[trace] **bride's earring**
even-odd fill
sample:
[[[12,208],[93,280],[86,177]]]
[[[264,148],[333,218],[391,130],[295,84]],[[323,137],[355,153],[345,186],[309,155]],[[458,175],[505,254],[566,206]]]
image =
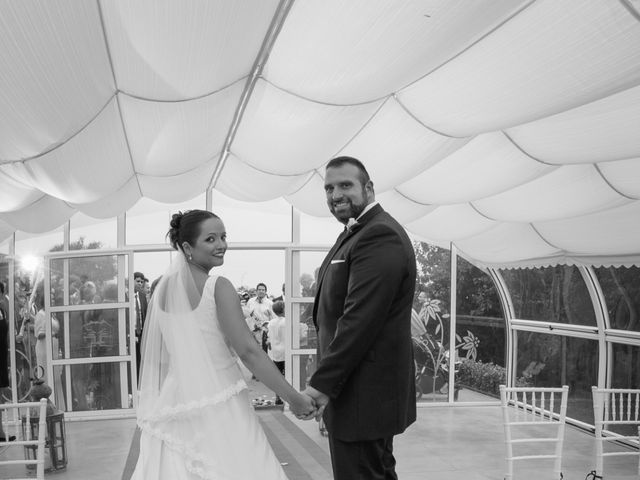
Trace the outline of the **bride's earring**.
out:
[[[190,252],[188,255],[188,259],[191,263],[192,259],[192,255]]]

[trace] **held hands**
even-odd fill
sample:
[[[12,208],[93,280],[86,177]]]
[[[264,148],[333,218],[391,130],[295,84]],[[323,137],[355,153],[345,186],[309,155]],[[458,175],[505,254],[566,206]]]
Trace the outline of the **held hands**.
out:
[[[314,418],[319,421],[323,414],[325,408],[329,401],[329,397],[325,394],[321,392],[310,386],[308,386],[302,393],[309,396],[314,400],[317,410],[313,412],[308,415],[301,417],[297,417],[307,420]]]
[[[316,404],[314,400],[309,395],[302,393],[298,393],[290,400],[290,408],[292,412],[297,418],[302,419],[307,419],[312,417],[316,414],[317,410]]]

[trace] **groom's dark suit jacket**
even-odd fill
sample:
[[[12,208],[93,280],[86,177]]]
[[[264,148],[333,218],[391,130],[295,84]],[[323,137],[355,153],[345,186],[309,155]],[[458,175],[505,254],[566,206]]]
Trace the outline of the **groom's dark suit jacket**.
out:
[[[318,351],[319,365],[309,382],[311,386],[328,395],[331,400],[325,411],[324,418],[328,430],[335,438],[346,441],[358,441],[385,438],[402,432],[416,419],[416,407],[413,358],[411,338],[411,311],[415,285],[416,269],[414,250],[406,233],[399,223],[383,210],[381,206],[376,205],[359,219],[351,232],[341,234],[323,262],[319,272],[313,315],[319,339]]]

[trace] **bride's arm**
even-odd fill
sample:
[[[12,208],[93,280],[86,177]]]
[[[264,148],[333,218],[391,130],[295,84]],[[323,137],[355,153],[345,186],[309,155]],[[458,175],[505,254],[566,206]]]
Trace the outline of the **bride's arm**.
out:
[[[289,404],[294,414],[305,415],[315,410],[314,402],[309,397],[298,392],[287,382],[271,360],[256,341],[245,322],[237,292],[229,280],[223,277],[218,277],[215,287],[215,297],[219,322],[223,332],[246,367],[268,387],[274,391]]]

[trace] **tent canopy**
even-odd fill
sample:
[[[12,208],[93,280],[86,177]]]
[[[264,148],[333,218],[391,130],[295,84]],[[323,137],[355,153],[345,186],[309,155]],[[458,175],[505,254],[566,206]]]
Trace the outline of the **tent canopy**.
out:
[[[325,163],[335,155],[353,155],[367,164],[380,202],[417,238],[445,247],[453,242],[464,256],[489,266],[528,266],[567,263],[629,265],[640,261],[640,2],[636,0],[415,0],[281,0],[135,0],[4,0],[0,5],[0,240],[16,230],[44,233],[62,224],[78,211],[101,219],[122,213],[144,196],[162,202],[184,201],[212,188],[242,201],[262,201],[282,197],[305,214],[328,216],[322,186]]]

